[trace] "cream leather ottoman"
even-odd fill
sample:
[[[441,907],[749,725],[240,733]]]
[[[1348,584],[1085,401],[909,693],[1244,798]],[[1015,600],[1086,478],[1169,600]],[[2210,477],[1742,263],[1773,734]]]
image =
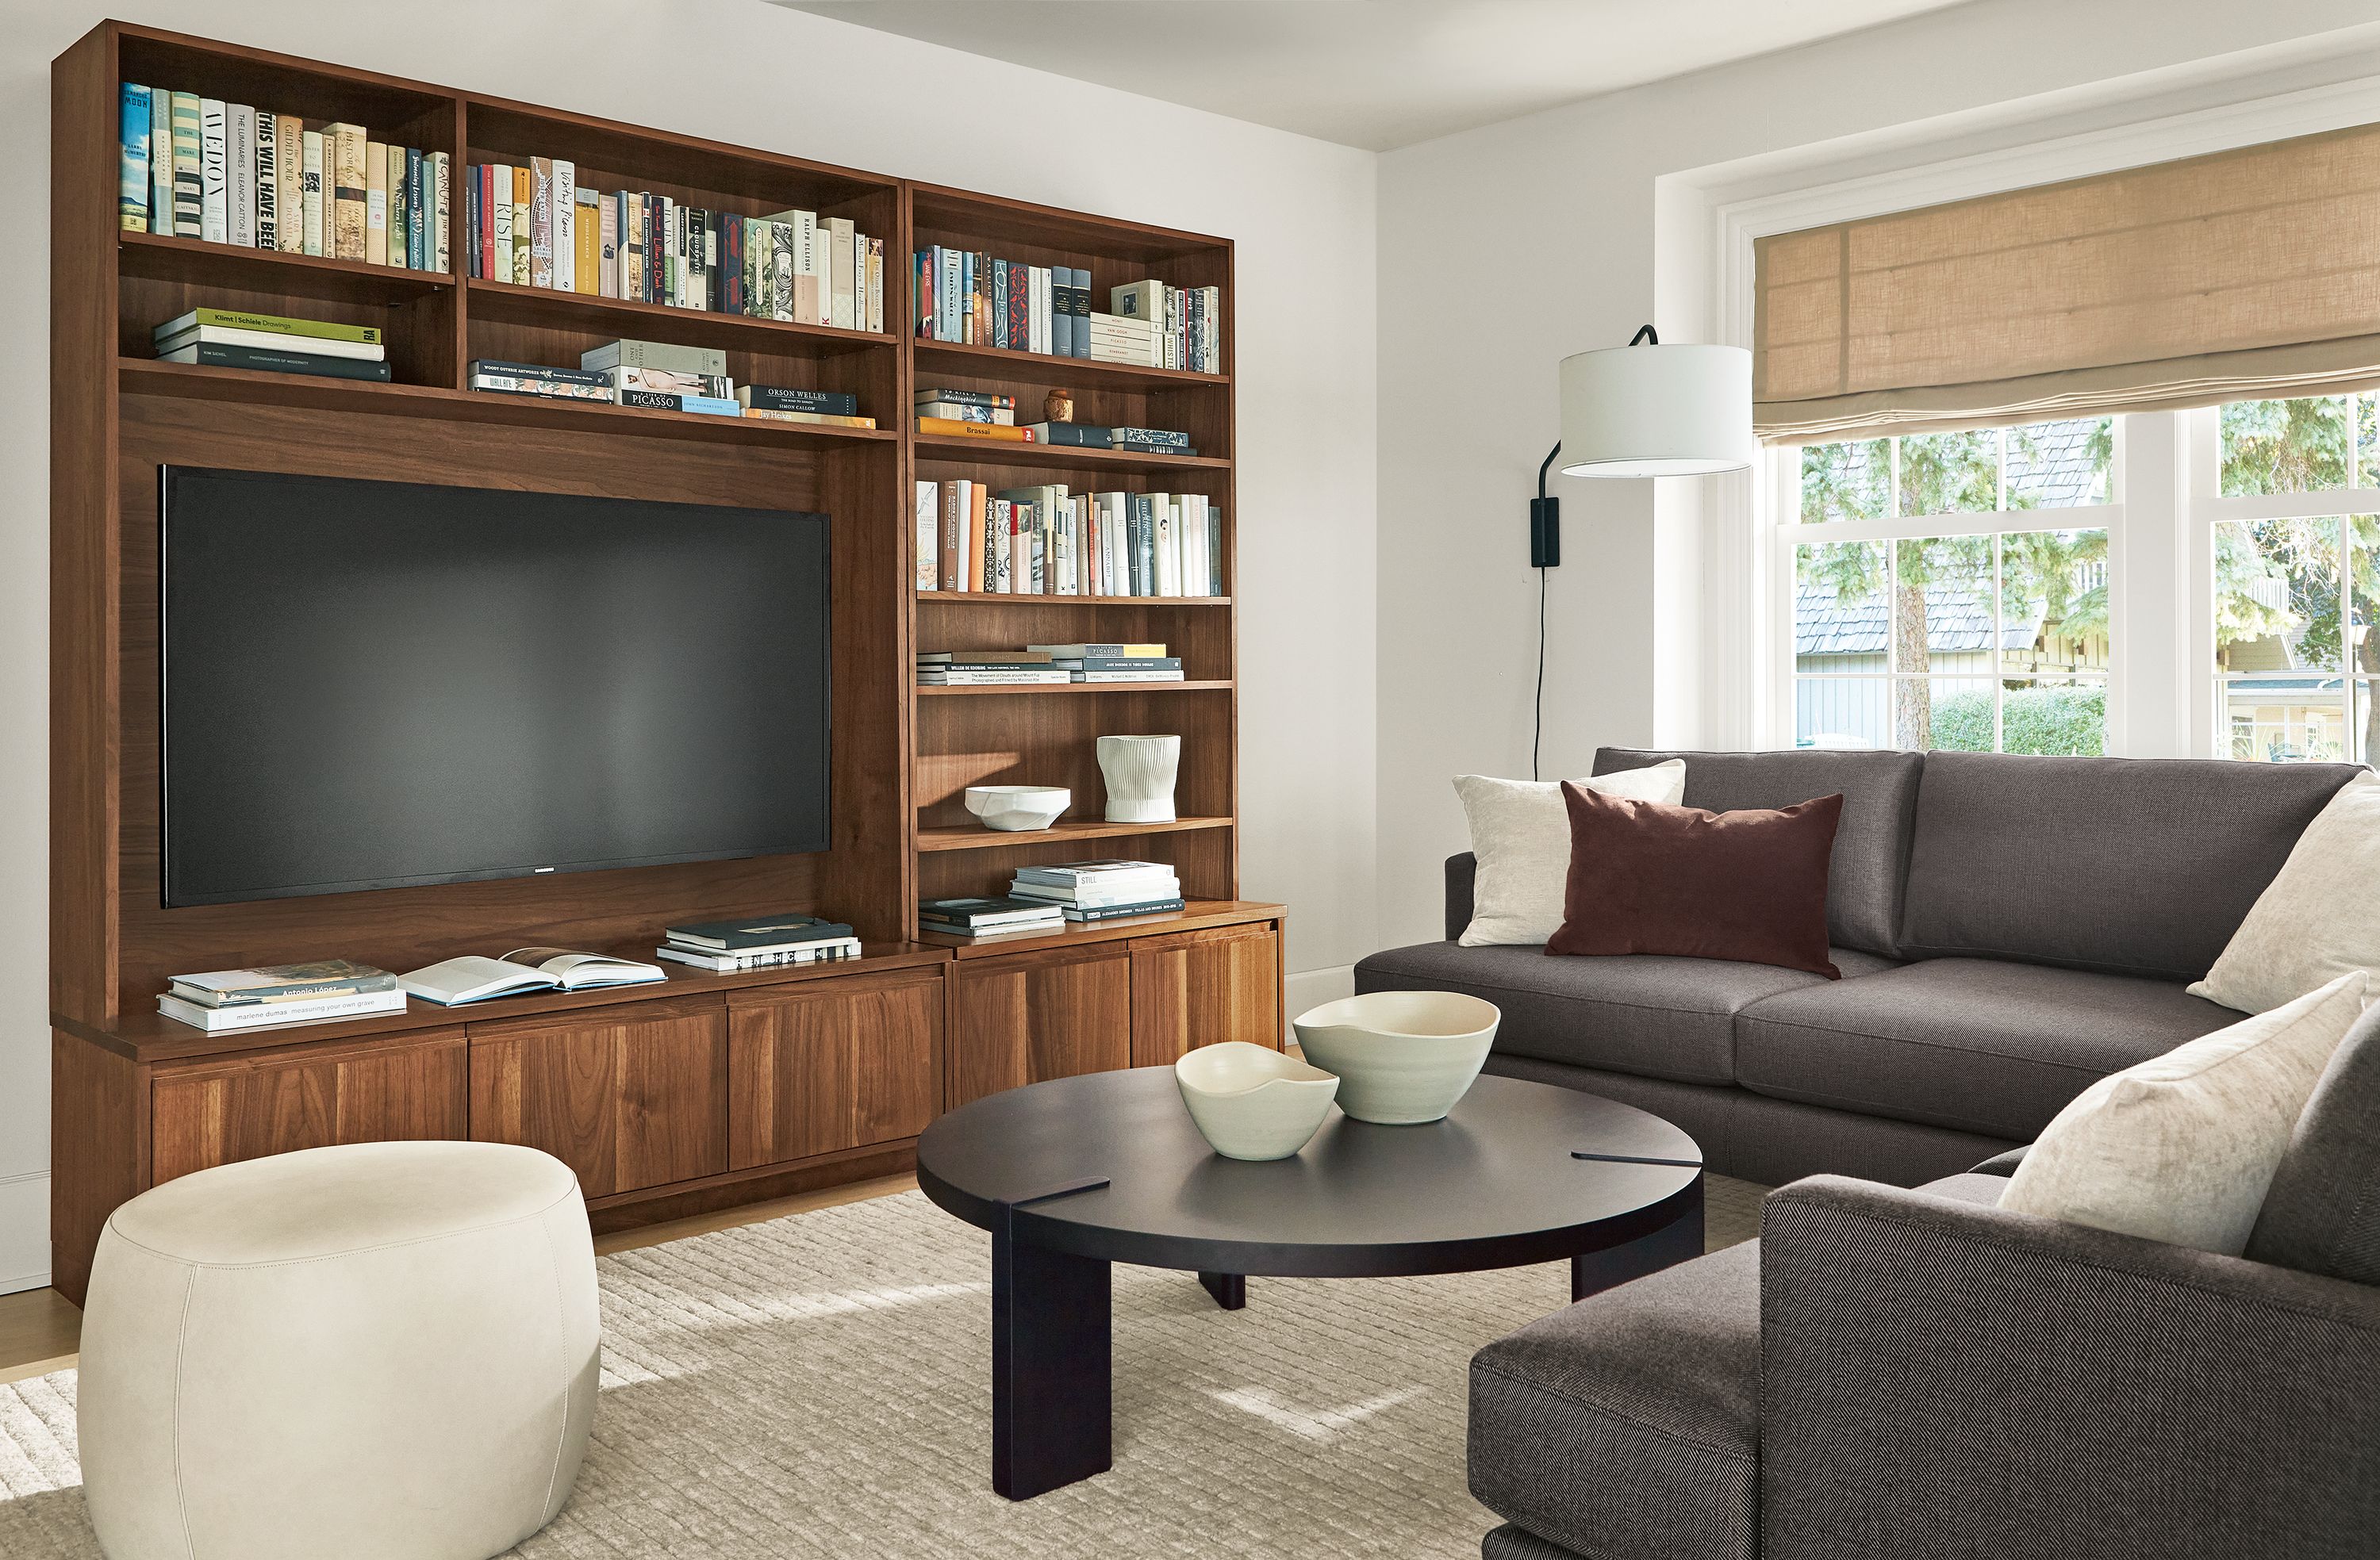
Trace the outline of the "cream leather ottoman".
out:
[[[225,1166],[175,1179],[127,1203],[111,1216],[97,1250],[82,1336],[79,1400],[80,1453],[90,1514],[109,1560],[484,1560],[544,1526],[566,1499],[587,1445],[597,1385],[600,1329],[592,1248],[584,1203],[571,1170],[539,1151],[498,1144],[407,1142],[328,1147]]]

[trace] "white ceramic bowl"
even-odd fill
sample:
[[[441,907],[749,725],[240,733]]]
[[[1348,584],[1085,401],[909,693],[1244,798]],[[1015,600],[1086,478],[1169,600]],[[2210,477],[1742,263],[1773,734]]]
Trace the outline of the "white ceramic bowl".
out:
[[[1338,1103],[1349,1118],[1379,1124],[1414,1124],[1440,1120],[1467,1092],[1488,1055],[1501,1015],[1496,1005],[1470,996],[1439,991],[1397,991],[1360,995],[1315,1007],[1293,1022],[1306,1060],[1342,1080]]]
[[[1180,1094],[1196,1127],[1217,1153],[1234,1159],[1261,1161],[1284,1159],[1297,1153],[1319,1128],[1342,1083],[1338,1077],[1274,1050],[1246,1042],[1232,1041],[1200,1046],[1178,1059],[1174,1067]]]
[[[990,829],[1004,831],[1025,831],[1047,828],[1071,804],[1071,792],[1067,788],[1033,786],[982,786],[966,788],[964,805]]]

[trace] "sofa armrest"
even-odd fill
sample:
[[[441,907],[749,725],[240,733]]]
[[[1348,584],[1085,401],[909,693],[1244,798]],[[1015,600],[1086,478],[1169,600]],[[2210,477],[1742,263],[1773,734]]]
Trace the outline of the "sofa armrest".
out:
[[[1476,862],[1475,853],[1464,853],[1447,858],[1444,869],[1445,893],[1445,940],[1453,941],[1458,939],[1472,919]]]
[[[1918,1535],[1954,1535],[1960,1554],[2204,1557],[2368,1555],[2380,1524],[2380,1289],[1845,1178],[1817,1176],[1771,1194],[1761,1214],[1763,1560],[1904,1556],[1922,1547]]]

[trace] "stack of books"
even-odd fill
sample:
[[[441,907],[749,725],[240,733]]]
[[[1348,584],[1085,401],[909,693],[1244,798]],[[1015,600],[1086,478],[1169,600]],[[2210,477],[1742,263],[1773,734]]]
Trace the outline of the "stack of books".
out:
[[[638,409],[675,411],[728,417],[743,415],[736,387],[728,374],[725,350],[622,338],[581,353],[579,369],[601,375],[617,404]]]
[[[916,659],[917,679],[920,686],[1065,684],[1075,680],[1072,669],[1059,665],[1046,650],[997,650],[919,652]]]
[[[720,973],[773,967],[859,959],[862,947],[851,925],[796,913],[665,927],[665,943],[655,949],[660,958]]]
[[[999,442],[1032,443],[1038,441],[1033,430],[1015,425],[1014,398],[1004,394],[944,387],[920,387],[913,393],[913,410],[919,433],[965,437]]]
[[[1003,490],[970,478],[917,482],[913,513],[918,560],[917,590],[1045,595],[1201,598],[1220,595],[1224,574],[1220,513],[1206,495],[1109,491],[1076,494],[1064,483]]]
[[[315,124],[249,105],[126,82],[120,91],[119,211],[121,229],[436,272],[449,270],[450,155],[372,140],[366,127],[346,123]]]
[[[168,992],[158,997],[160,1013],[211,1034],[332,1021],[405,1010],[407,996],[395,973],[366,964],[334,960],[171,976]]]
[[[856,393],[776,386],[744,385],[736,387],[734,393],[747,417],[871,429],[877,426],[874,417],[860,414]]]
[[[1056,908],[1067,922],[1090,923],[1184,910],[1186,904],[1179,879],[1172,866],[1162,863],[1110,859],[1018,868],[1010,890],[1013,898]]]
[[[382,332],[376,327],[210,308],[197,308],[156,327],[152,335],[157,357],[162,361],[387,382],[392,378]]]
[[[1214,286],[1184,288],[1151,279],[1111,288],[1111,321],[1139,320],[1154,334],[1155,361],[1145,366],[1207,373],[1220,373],[1220,289]],[[1134,339],[1127,327],[1112,323],[1107,334],[1111,349],[1127,348]]]
[[[1074,683],[1177,683],[1185,680],[1181,658],[1168,654],[1164,643],[1087,642],[1030,647],[1030,650],[1048,652],[1052,665],[1065,670]]]
[[[975,251],[933,246],[913,254],[913,296],[918,305],[914,333],[922,339],[1069,357],[1089,358],[1091,276],[1087,269],[1036,266]]]
[[[1044,935],[1063,929],[1066,917],[1061,906],[1029,898],[958,898],[923,901],[918,908],[920,929],[976,941],[1012,937]]]
[[[469,275],[551,290],[866,332],[884,331],[884,240],[857,231],[851,220],[795,209],[759,217],[694,206],[651,192],[598,189],[579,183],[574,161],[533,156],[524,164],[479,163],[466,169],[466,250]]]
[[[1199,453],[1185,431],[1140,427],[1039,422],[1026,426],[1033,442],[1062,447],[1108,449],[1130,453],[1194,456]]]

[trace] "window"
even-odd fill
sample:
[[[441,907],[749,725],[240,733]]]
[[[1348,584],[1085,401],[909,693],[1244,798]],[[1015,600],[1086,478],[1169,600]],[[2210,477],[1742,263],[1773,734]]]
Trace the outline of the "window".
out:
[[[2380,756],[2380,702],[2372,695],[2380,672],[2380,640],[2370,635],[2380,590],[2380,400],[2369,394],[2233,403],[2216,413],[2218,497],[2208,503],[2215,726],[2211,750],[2218,756],[2268,761],[2370,761]]]
[[[2109,528],[2115,454],[2115,423],[2104,418],[1803,446],[1779,453],[1779,513],[1798,519],[1791,527],[1791,740],[1798,746],[1928,748],[2071,755],[2107,752],[2109,647]]]

